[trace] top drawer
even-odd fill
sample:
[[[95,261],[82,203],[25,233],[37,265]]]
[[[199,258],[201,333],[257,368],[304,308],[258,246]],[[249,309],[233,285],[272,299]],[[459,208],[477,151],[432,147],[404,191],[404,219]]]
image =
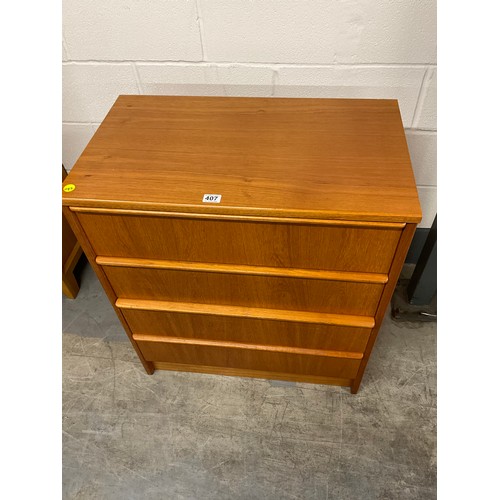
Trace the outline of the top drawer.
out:
[[[102,214],[78,212],[77,215],[95,251],[98,256],[124,257],[261,266],[329,270],[388,273],[401,233],[402,225],[372,226],[359,223],[331,225],[313,223],[263,222],[240,220],[224,220],[163,216]]]

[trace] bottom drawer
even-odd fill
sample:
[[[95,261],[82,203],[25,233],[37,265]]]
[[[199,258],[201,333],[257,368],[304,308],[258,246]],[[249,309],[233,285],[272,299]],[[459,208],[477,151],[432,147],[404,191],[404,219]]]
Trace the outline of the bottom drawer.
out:
[[[161,337],[151,340],[142,340],[133,336],[146,360],[154,362],[177,363],[187,365],[198,365],[206,367],[212,367],[229,368],[265,372],[286,373],[304,376],[329,377],[347,379],[355,378],[362,359],[342,358],[327,356],[295,354],[283,352],[257,350],[253,349],[172,343]]]

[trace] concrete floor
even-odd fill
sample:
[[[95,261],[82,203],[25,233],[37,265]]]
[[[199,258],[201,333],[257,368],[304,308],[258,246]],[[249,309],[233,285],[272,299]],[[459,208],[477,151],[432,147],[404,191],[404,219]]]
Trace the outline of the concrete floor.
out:
[[[347,388],[176,372],[157,371],[152,377],[145,373],[89,264],[83,266],[81,289],[76,301],[63,298],[63,499],[354,499],[436,499],[436,323],[395,323],[387,316],[382,327],[358,395],[351,395]]]

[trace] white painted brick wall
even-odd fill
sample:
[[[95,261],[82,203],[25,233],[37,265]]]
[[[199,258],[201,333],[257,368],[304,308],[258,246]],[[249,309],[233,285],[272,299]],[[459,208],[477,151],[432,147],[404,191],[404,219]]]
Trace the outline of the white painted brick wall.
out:
[[[197,18],[196,0],[64,0],[63,5],[63,29],[68,51],[73,60],[181,60],[198,61],[202,60],[202,50]]]
[[[434,217],[437,212],[437,188],[434,186],[418,186],[419,197],[423,212],[423,217],[419,227],[426,228],[430,228],[432,225]]]
[[[407,142],[414,171],[416,181],[418,186],[437,186],[437,165],[436,163],[437,137],[435,132],[422,131],[416,130],[406,130]]]
[[[69,59],[66,48],[65,43],[63,40],[62,47],[62,58],[63,62],[68,61]]]
[[[137,63],[136,66],[142,92],[151,95],[204,95],[227,96],[273,96],[273,78],[276,72],[272,69],[265,67],[255,67],[242,65],[212,64],[200,64],[196,65],[180,64]]]
[[[208,65],[192,65],[154,64],[143,64],[137,63],[136,67],[142,93],[150,95],[219,95],[214,87],[216,83],[216,69]]]
[[[73,165],[92,137],[95,132],[95,128],[89,123],[63,123],[62,128],[62,152],[64,161],[64,165]]]
[[[422,91],[421,105],[417,110],[415,116],[415,123],[416,127],[421,129],[436,130],[437,126],[437,69],[429,69],[425,81]]]
[[[139,90],[133,67],[130,63],[110,64],[88,64],[64,63],[62,72],[63,82],[62,106],[63,112],[63,122],[98,122],[102,121],[119,94],[137,94]]]
[[[396,98],[399,102],[424,214],[420,227],[430,227],[436,210],[436,145],[437,141],[436,94],[436,0],[186,0],[84,0],[63,0],[63,162],[69,171],[119,94],[140,94],[382,98]]]
[[[329,64],[340,63],[436,63],[436,21],[434,0],[347,0],[343,1],[315,0],[200,0],[201,14],[206,55],[213,61],[225,61],[276,63],[284,62],[308,64],[315,63]]]
[[[421,68],[389,67],[353,67],[343,66],[315,67],[279,67],[275,95],[286,97],[364,98],[385,98],[398,99],[403,121],[405,127],[411,126],[425,70]]]

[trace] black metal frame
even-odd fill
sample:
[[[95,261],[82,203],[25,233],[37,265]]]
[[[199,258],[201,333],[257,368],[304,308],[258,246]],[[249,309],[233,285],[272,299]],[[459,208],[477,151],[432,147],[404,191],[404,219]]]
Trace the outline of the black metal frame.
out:
[[[430,304],[437,291],[437,215],[436,215],[429,233],[407,288],[407,294],[409,303],[413,305],[425,305]]]

